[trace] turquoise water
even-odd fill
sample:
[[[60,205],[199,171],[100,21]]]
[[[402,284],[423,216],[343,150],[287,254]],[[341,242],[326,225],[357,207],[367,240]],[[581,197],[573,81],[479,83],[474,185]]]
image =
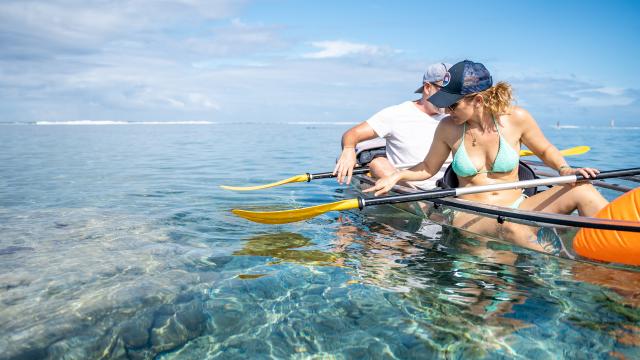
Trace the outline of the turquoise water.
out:
[[[640,354],[640,273],[569,261],[500,244],[464,238],[385,207],[367,212],[330,213],[301,223],[273,226],[249,223],[230,214],[230,208],[300,207],[344,198],[351,193],[330,180],[290,185],[254,193],[235,193],[218,189],[219,184],[242,185],[261,184],[300,173],[330,171],[339,149],[339,137],[349,124],[211,124],[64,126],[0,125],[0,359],[66,359],[109,358],[135,359],[360,358],[388,359],[399,358],[638,358]],[[635,153],[640,129],[543,129],[560,149],[584,144],[594,147],[589,153],[571,159],[572,163],[609,169],[640,166]]]

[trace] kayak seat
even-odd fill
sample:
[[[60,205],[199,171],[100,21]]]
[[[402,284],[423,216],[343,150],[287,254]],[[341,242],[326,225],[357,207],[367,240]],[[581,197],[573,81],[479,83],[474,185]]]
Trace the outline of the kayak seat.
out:
[[[361,166],[365,166],[371,162],[374,159],[378,157],[386,157],[386,146],[361,150],[357,152],[356,159],[357,163]]]
[[[436,185],[441,188],[446,189],[455,188],[459,187],[458,176],[453,172],[451,164],[450,165],[441,179],[437,180]],[[519,161],[518,177],[520,181],[528,180],[537,179],[539,178],[531,168],[530,166],[523,162]],[[536,187],[524,189],[524,194],[528,196],[535,195],[538,191]]]

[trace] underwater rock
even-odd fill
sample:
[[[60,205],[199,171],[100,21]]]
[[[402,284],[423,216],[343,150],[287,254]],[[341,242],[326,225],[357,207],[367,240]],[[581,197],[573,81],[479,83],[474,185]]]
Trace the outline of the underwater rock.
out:
[[[156,353],[171,350],[183,345],[188,341],[200,335],[205,328],[205,324],[207,319],[202,310],[202,305],[195,300],[189,303],[179,304],[174,306],[174,312],[170,315],[166,313],[168,306],[162,306],[162,312],[158,313],[150,333],[151,352]]]
[[[0,249],[0,255],[6,255],[13,254],[20,251],[33,251],[36,249],[32,247],[20,246],[8,246],[8,247]]]
[[[153,320],[149,317],[143,317],[132,320],[125,323],[120,331],[120,336],[128,349],[142,348],[148,345],[149,339],[149,330]]]

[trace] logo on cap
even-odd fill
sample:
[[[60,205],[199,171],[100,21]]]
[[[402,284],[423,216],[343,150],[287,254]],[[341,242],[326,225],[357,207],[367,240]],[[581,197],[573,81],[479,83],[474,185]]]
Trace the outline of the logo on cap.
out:
[[[443,80],[442,87],[446,87],[449,83],[451,78],[451,76],[449,72],[446,72],[443,78]]]

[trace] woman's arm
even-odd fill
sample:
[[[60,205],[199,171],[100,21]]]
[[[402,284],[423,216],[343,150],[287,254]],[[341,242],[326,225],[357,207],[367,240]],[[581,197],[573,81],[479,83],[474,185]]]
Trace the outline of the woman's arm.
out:
[[[448,121],[444,120],[439,123],[434,135],[434,138],[428,153],[422,162],[408,169],[394,172],[394,173],[378,180],[373,187],[364,190],[364,192],[370,192],[375,191],[374,195],[377,196],[388,192],[394,185],[400,181],[417,181],[429,179],[437,173],[447,159],[451,151],[450,145],[446,142],[447,136],[446,136],[452,125]]]
[[[522,131],[521,142],[526,146],[544,162],[548,166],[558,171],[559,175],[569,175],[579,173],[587,178],[598,174],[599,170],[592,168],[573,168],[570,166],[557,148],[547,140],[537,123],[527,110],[517,107],[515,107],[511,115]]]

